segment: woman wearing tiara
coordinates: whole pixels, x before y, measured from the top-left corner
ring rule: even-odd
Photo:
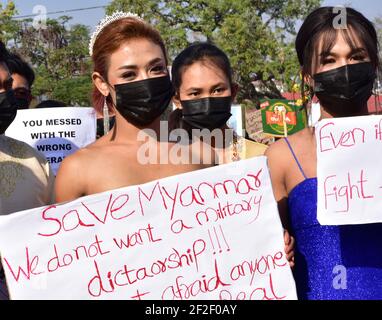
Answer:
[[[135,185],[178,174],[204,168],[211,165],[195,164],[171,164],[164,156],[165,163],[161,163],[161,152],[171,150],[172,144],[167,141],[158,141],[156,137],[160,137],[160,117],[172,99],[173,91],[168,73],[166,50],[162,39],[157,30],[137,16],[129,13],[116,12],[102,20],[92,37],[89,47],[94,66],[94,71],[92,77],[94,86],[93,95],[93,105],[99,111],[104,110],[105,119],[109,111],[115,114],[115,124],[109,133],[90,145],[65,158],[56,177],[56,198],[58,202],[68,201],[84,196],[131,185]],[[157,151],[148,163],[143,152],[148,139]],[[150,137],[146,135],[145,139],[140,139],[142,129],[149,129]],[[204,150],[209,159],[213,159],[213,150]]]

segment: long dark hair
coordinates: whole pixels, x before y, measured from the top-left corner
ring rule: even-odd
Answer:
[[[377,33],[373,24],[359,12],[351,8],[342,8],[346,10],[347,26],[343,29],[334,27],[334,21],[339,15],[335,9],[336,7],[329,6],[319,8],[310,13],[302,25],[297,35],[295,46],[302,71],[303,76],[308,75],[312,76],[315,69],[320,62],[320,57],[318,53],[320,49],[324,52],[329,52],[335,44],[338,32],[342,32],[345,40],[353,50],[356,46],[356,37],[361,42],[367,51],[372,64],[377,68],[379,67],[378,44],[378,40]],[[321,48],[319,46],[322,39]]]
[[[9,53],[4,43],[0,40],[0,62],[4,62],[8,59],[9,55]]]
[[[171,70],[172,78],[172,83],[176,94],[179,98],[179,92],[182,82],[182,76],[185,70],[196,62],[205,61],[214,65],[224,73],[228,79],[231,87],[232,87],[232,71],[229,59],[225,53],[220,48],[209,42],[197,42],[192,44],[181,52],[175,59],[173,62]],[[175,109],[169,116],[169,131],[180,128],[190,132],[192,128],[182,121],[182,111],[179,109]]]
[[[34,82],[35,78],[35,74],[31,66],[17,54],[13,53],[12,52],[7,59],[6,63],[8,67],[11,74],[18,74],[22,76],[27,80],[29,88],[31,88]]]

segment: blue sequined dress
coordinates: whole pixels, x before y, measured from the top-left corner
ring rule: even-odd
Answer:
[[[317,220],[317,178],[308,179],[305,175],[303,170],[288,141],[286,140],[300,170],[306,179],[296,186],[290,193],[288,198],[290,218],[292,233],[296,240],[294,273],[299,299],[320,300],[352,300],[365,299],[369,300],[382,299],[382,224],[375,224],[343,226],[321,226]]]

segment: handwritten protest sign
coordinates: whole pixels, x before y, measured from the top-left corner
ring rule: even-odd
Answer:
[[[263,131],[262,119],[261,110],[258,110],[254,108],[250,108],[249,107],[245,108],[245,130],[249,137],[253,140],[260,143],[269,144],[274,142],[274,137],[268,136],[270,135],[265,135]]]
[[[0,252],[12,299],[253,299],[296,299],[294,282],[284,251],[283,232],[272,191],[265,157],[261,157],[171,177],[138,186],[133,186],[81,198],[72,202],[21,212],[0,218]]]
[[[318,219],[321,224],[328,225],[361,224],[382,222],[382,171],[380,163],[382,152],[382,116],[368,116],[322,120],[316,125],[317,159],[318,195]]]
[[[43,153],[51,165],[53,172],[56,173],[62,161],[66,156],[87,145],[95,141],[96,135],[96,115],[93,108],[73,107],[64,107],[60,108],[47,108],[19,110],[15,119],[5,133],[8,136],[25,142],[39,151]]]

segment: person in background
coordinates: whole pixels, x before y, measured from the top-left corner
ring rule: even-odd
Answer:
[[[12,88],[13,81],[5,59],[0,62],[0,181],[1,185],[0,190],[0,215],[3,215],[18,211],[29,209],[53,203],[54,198],[53,193],[54,177],[49,164],[42,154],[23,142],[11,138],[4,135],[5,131],[12,122],[16,116],[17,111],[17,107]],[[2,56],[7,56],[7,51],[1,42],[0,47],[3,51]]]
[[[17,111],[17,107],[12,88],[13,80],[7,65],[8,52],[2,42],[0,42],[0,215],[5,215],[54,203],[54,175],[49,164],[42,154],[23,142],[11,138],[4,135],[4,133],[16,116]],[[0,299],[8,299],[8,294],[1,264],[0,263]]]
[[[226,130],[230,130],[226,123],[231,116],[230,109],[238,89],[232,80],[232,72],[229,60],[224,52],[211,43],[196,43],[183,50],[175,59],[172,66],[172,80],[175,91],[173,101],[178,108],[169,115],[169,131],[177,129],[183,129],[187,131],[190,139],[192,139],[192,129],[220,130],[225,137]],[[221,162],[225,163],[253,157],[263,155],[268,146],[239,137],[234,136],[234,142],[227,146],[223,145],[219,146],[213,145]],[[284,238],[286,256],[292,268],[294,265],[294,240],[285,229]],[[242,139],[243,147],[240,151],[235,149],[237,141]]]
[[[9,71],[13,80],[12,89],[13,89],[17,107],[19,109],[28,109],[32,100],[32,96],[31,91],[35,78],[35,74],[31,66],[18,55],[13,53],[11,53],[6,61]]]
[[[212,145],[217,153],[220,163],[227,163],[256,156],[263,155],[267,146],[238,136],[234,131],[232,140],[226,138],[230,130],[227,126],[227,122],[231,116],[231,107],[239,87],[232,80],[232,72],[229,59],[225,53],[213,44],[205,42],[201,42],[192,45],[185,49],[175,58],[171,69],[175,95],[173,100],[177,108],[169,115],[169,131],[177,129],[183,129],[187,131],[192,141],[192,129],[207,129],[211,132],[218,128],[224,137],[219,145],[212,139]]]
[[[284,224],[290,224],[290,231],[296,240],[295,268],[294,272],[299,299],[324,300],[382,299],[382,224],[349,225],[341,226],[321,226],[317,219],[317,161],[315,127],[309,127],[287,138],[278,140],[266,150],[275,198],[279,205],[279,211]],[[346,17],[347,25],[343,28],[336,28],[334,23],[338,16],[334,7],[322,7],[312,12],[306,19],[299,30],[296,40],[296,49],[304,80],[318,98],[321,108],[321,118],[349,117],[368,115],[367,102],[371,94],[379,65],[377,33],[372,23],[359,12],[351,8],[346,8]],[[337,267],[341,267],[342,282],[340,286],[336,283]]]

